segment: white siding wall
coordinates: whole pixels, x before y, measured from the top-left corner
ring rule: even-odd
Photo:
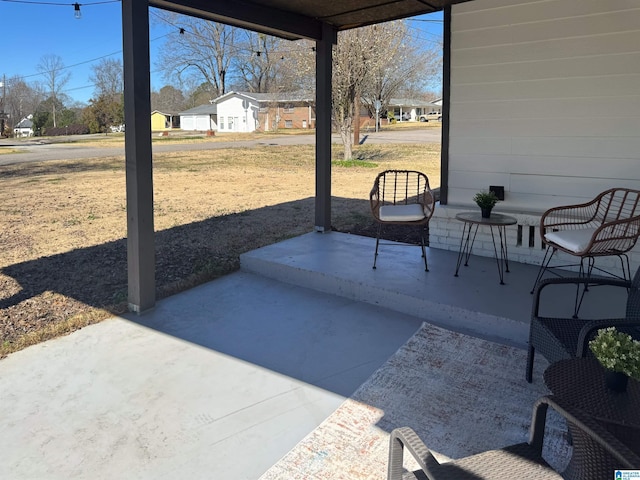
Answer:
[[[247,112],[243,107],[243,101],[244,97],[236,96],[232,96],[217,104],[217,113],[218,119],[224,118],[224,125],[218,125],[218,131],[223,132],[253,132],[255,128],[254,110],[258,108],[257,104],[251,103]],[[229,118],[234,118],[232,129],[229,129]]]
[[[510,232],[509,253],[513,260],[538,264],[542,254],[538,231],[539,213],[553,206],[582,202],[609,188],[617,186],[640,188],[640,0],[476,0],[452,6],[451,89],[449,183],[449,206],[437,209],[430,227],[430,246],[454,250],[458,249],[462,225],[454,219],[456,213],[471,206],[474,193],[493,185],[505,186],[505,202],[500,202],[496,209],[516,216],[524,233],[523,244],[518,245],[515,226]],[[490,256],[494,252],[480,239],[473,253]],[[632,269],[640,263],[640,254],[637,246],[632,255]],[[528,246],[529,226],[534,228],[534,247]]]
[[[640,0],[595,1],[591,0],[477,0],[452,7],[452,41],[450,160],[449,204],[470,204],[474,193],[491,185],[504,185],[506,193],[505,207],[535,211],[592,198],[601,191],[617,185],[640,189]]]

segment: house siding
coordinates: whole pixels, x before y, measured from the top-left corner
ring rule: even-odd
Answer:
[[[310,129],[315,128],[315,108],[309,106],[306,102],[298,103],[296,102],[289,110],[282,105],[267,107],[263,105],[259,113],[259,124],[258,129],[261,131],[271,131],[279,129]]]
[[[491,185],[505,185],[507,207],[541,211],[552,206],[590,199],[598,192],[616,186],[640,187],[640,97],[640,4],[637,0],[609,2],[586,2],[582,0],[478,0],[453,6],[452,17],[449,204],[471,204],[472,194]]]
[[[218,131],[222,133],[229,132],[253,132],[256,128],[256,119],[258,107],[257,101],[240,95],[232,95],[217,103]],[[243,107],[243,99],[249,102],[247,111]],[[230,129],[229,118],[233,119]]]
[[[452,6],[451,81],[448,206],[440,208],[432,225],[432,246],[456,250],[459,245],[459,226],[454,218],[456,212],[471,207],[473,194],[492,185],[505,185],[505,200],[495,208],[518,217],[520,227],[528,234],[530,227],[535,231],[534,246],[509,244],[509,251],[514,260],[538,263],[543,252],[537,230],[541,212],[553,206],[584,202],[611,187],[640,188],[640,4],[637,0],[602,2],[578,0],[477,0]],[[482,244],[473,252],[492,256],[492,248],[483,251]],[[636,248],[630,259],[636,266],[640,260]]]

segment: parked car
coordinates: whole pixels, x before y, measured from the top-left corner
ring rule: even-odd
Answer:
[[[422,122],[437,121],[441,121],[442,117],[441,113],[439,112],[429,112],[431,113],[420,115],[419,117],[419,121]]]

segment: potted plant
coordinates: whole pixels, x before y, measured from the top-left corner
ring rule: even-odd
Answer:
[[[629,376],[640,381],[640,341],[634,339],[629,335],[619,331],[614,327],[607,328],[598,330],[596,337],[589,342],[589,348],[596,358],[605,369],[605,380],[609,388],[616,391],[625,391]]]
[[[498,201],[497,197],[493,191],[481,191],[476,193],[473,199],[480,208],[482,213],[482,218],[489,218],[491,213],[492,209]]]

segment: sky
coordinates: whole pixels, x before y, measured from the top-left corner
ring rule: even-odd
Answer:
[[[80,3],[81,19],[75,19],[73,2],[65,3],[46,0],[0,0],[0,16],[5,46],[0,55],[0,82],[4,74],[7,79],[19,74],[28,82],[44,79],[38,72],[37,66],[43,56],[52,54],[60,57],[71,77],[64,90],[75,101],[86,103],[92,96],[94,89],[90,79],[92,65],[96,65],[102,58],[122,59],[121,3],[117,0],[98,0]],[[165,84],[156,64],[159,53],[168,35],[175,31],[176,27],[160,23],[152,13],[150,17],[151,78],[152,88],[157,90]],[[441,41],[442,12],[414,18],[409,23],[413,35],[426,42]]]

